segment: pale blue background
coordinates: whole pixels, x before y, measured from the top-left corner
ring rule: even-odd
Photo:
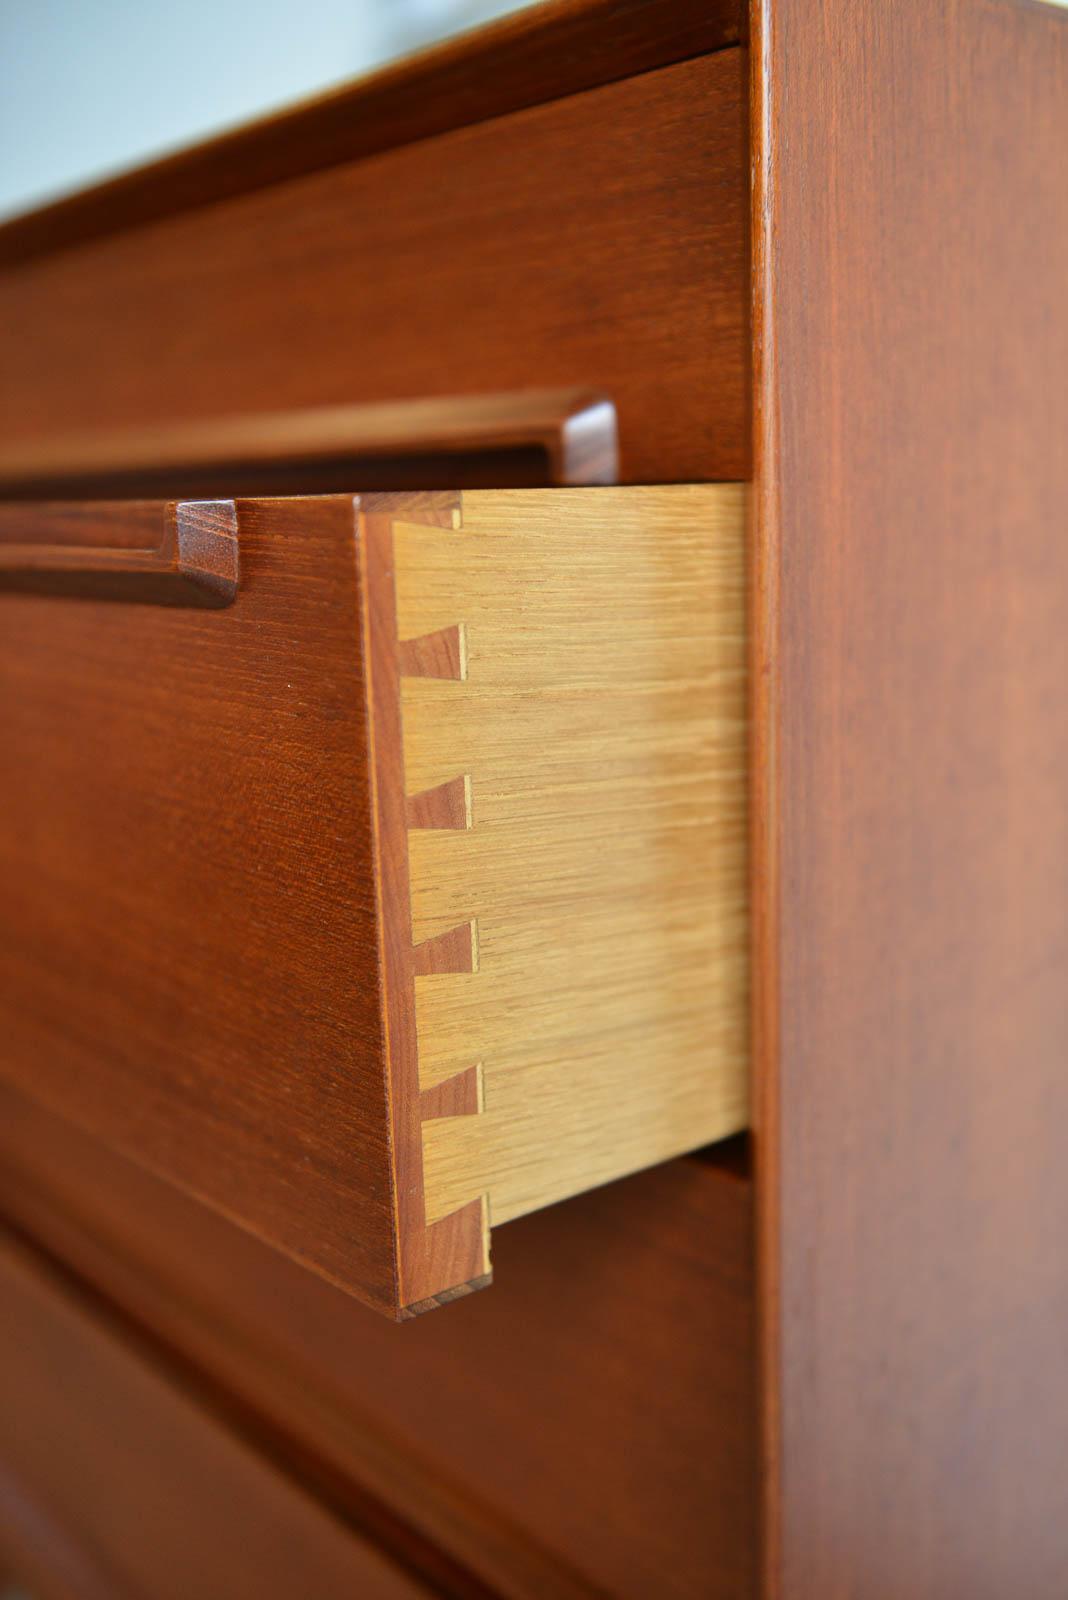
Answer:
[[[515,8],[526,0],[0,0],[0,216],[11,214],[239,122],[317,92],[436,39]]]

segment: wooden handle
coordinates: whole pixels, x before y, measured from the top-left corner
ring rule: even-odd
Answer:
[[[294,412],[250,414],[8,443],[0,446],[0,498],[11,500],[116,499],[137,495],[165,498],[352,492],[379,490],[610,484],[618,480],[617,416],[610,400],[584,390],[522,392],[308,409]]]
[[[240,583],[236,509],[233,501],[188,501],[164,504],[16,507],[6,507],[0,520],[0,591],[145,602],[180,606],[223,607],[233,603]],[[162,526],[160,541],[154,549],[127,543],[132,538],[148,538]]]

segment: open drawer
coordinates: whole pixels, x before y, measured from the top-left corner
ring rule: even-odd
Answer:
[[[403,1315],[487,1280],[490,1226],[729,1134],[747,1123],[746,669],[743,487],[721,486],[507,490],[5,507],[0,518],[0,1013],[4,1019],[0,1077],[17,1092],[43,1103],[388,1314]]]

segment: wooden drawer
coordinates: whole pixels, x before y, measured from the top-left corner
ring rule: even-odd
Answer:
[[[14,460],[85,428],[157,427],[347,404],[576,386],[606,393],[619,410],[624,481],[641,482],[743,479],[749,475],[747,56],[737,47],[699,56],[697,35],[682,46],[693,58],[487,119],[470,105],[509,100],[488,75],[450,103],[453,86],[436,79],[426,87],[426,107],[462,123],[433,138],[412,138],[408,116],[374,98],[345,106],[337,142],[367,153],[278,183],[270,175],[293,162],[316,165],[309,147],[323,131],[312,108],[286,141],[276,138],[264,187],[206,204],[221,178],[249,169],[248,147],[223,153],[197,187],[195,208],[160,175],[153,204],[178,210],[138,227],[110,215],[105,233],[25,262],[19,226],[0,231],[0,440]],[[547,38],[547,93],[564,71],[590,74],[607,51],[604,33],[569,47]],[[634,29],[668,45],[670,28],[647,19]]]
[[[5,1562],[41,1596],[85,1600],[238,1600],[244,1596],[278,1600],[314,1595],[317,1600],[417,1600],[432,1593],[322,1507],[294,1480],[275,1469],[156,1369],[140,1348],[24,1248],[0,1234],[0,1571]]]
[[[0,1007],[5,1017],[3,1078],[382,1310],[402,1314],[486,1280],[488,1227],[738,1130],[747,1122],[746,706],[743,489],[721,485],[643,489],[499,491],[6,510],[0,529],[0,734],[5,752],[0,878]]]
[[[494,1235],[494,1289],[398,1327],[156,1177],[0,1084],[0,1202],[6,1216],[115,1303],[253,1424],[264,1451],[298,1459],[310,1485],[366,1522],[378,1542],[402,1559],[437,1549],[502,1600],[745,1600],[756,1595],[759,1442],[752,1185],[724,1151],[665,1164],[519,1220]],[[484,1592],[473,1582],[456,1584],[457,1597]],[[441,1582],[432,1565],[419,1563],[428,1583]]]

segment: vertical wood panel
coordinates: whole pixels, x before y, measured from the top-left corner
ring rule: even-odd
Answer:
[[[758,684],[767,686],[757,792],[767,820],[758,855],[759,1135],[768,1338],[771,1592],[800,1600],[1052,1598],[1068,1592],[1064,1467],[1068,1454],[1068,1386],[1065,1382],[1068,1071],[1068,545],[1064,529],[1068,492],[1068,186],[1068,16],[1048,8],[997,1],[768,0],[757,9]]]

